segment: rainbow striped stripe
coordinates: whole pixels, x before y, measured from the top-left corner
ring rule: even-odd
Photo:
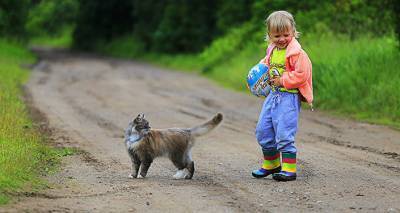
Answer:
[[[282,171],[293,173],[296,173],[296,154],[294,153],[282,153]]]
[[[265,151],[263,152],[264,156],[264,161],[261,169],[270,170],[274,169],[280,166],[280,153],[276,150],[271,150],[269,151]]]

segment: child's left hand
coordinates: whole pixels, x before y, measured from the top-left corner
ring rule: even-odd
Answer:
[[[272,86],[273,85],[277,87],[278,87],[282,86],[280,82],[280,78],[281,77],[277,76],[271,79]]]

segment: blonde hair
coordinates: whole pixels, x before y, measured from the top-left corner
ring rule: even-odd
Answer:
[[[300,34],[296,29],[296,24],[294,20],[293,15],[286,11],[275,11],[269,15],[265,22],[267,30],[266,37],[265,35],[265,40],[268,41],[269,39],[269,33],[272,31],[279,32],[279,33],[288,31],[289,29],[293,29],[293,34],[295,38],[299,38]]]

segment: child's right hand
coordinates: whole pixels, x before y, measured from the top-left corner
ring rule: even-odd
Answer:
[[[271,79],[271,83],[273,86],[280,87],[282,86],[280,82],[280,76],[275,76]]]

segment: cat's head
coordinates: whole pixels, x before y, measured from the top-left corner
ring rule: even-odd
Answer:
[[[149,122],[145,119],[145,115],[142,113],[140,113],[137,117],[133,119],[132,124],[132,131],[136,131],[137,132],[141,135],[146,135],[150,130]]]

